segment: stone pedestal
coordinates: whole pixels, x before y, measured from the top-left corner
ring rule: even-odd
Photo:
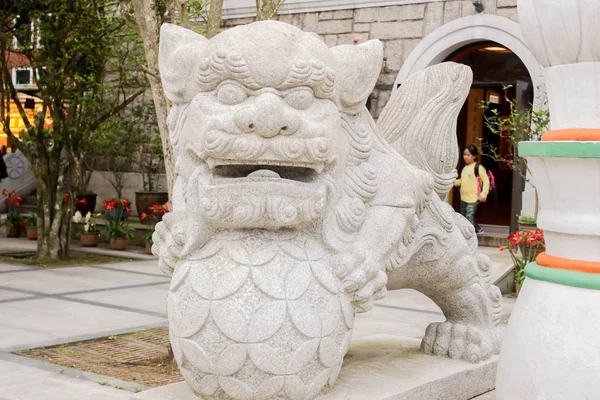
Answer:
[[[345,358],[341,372],[334,388],[328,393],[316,398],[322,400],[429,400],[433,399],[466,400],[494,389],[497,356],[478,364],[472,364],[465,361],[426,355],[419,351],[420,340],[380,334],[367,337],[353,342]],[[197,400],[185,382],[181,382],[137,394],[133,399],[140,400]]]
[[[597,308],[600,301],[600,128],[600,45],[595,26],[600,11],[597,0],[574,0],[570,2],[553,2],[545,0],[519,0],[519,17],[525,39],[543,65],[550,107],[551,131],[543,135],[542,142],[519,143],[519,154],[527,159],[533,182],[539,193],[539,212],[537,223],[546,237],[546,251],[524,269],[527,276],[510,320],[500,356],[497,380],[497,398],[501,400],[524,399],[589,399],[598,397],[600,369],[600,313]]]

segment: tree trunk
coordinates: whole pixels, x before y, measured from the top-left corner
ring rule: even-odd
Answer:
[[[45,181],[41,182],[38,178],[38,190],[37,194],[38,206],[38,235],[37,250],[36,254],[37,258],[46,258],[55,259],[68,257],[70,233],[70,219],[73,201],[72,196],[69,196],[68,200],[64,201],[63,184],[64,174],[60,171],[58,175],[52,175],[40,176]],[[55,190],[48,190],[51,186]]]
[[[159,23],[151,0],[132,0],[138,30],[143,42],[146,58],[147,65],[150,72],[147,76],[151,87],[159,131],[161,137],[169,196],[171,196],[174,178],[174,166],[173,151],[166,121],[169,110],[169,106],[163,91],[159,75],[158,68]]]
[[[211,0],[208,15],[206,34],[206,38],[211,38],[219,33],[220,28],[222,19],[223,0]]]
[[[266,20],[270,20],[276,18],[279,9],[285,1],[283,0],[256,0],[257,10],[256,21]]]

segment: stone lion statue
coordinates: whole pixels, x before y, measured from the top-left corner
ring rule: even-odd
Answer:
[[[360,45],[328,48],[317,36],[280,22],[264,21],[230,29],[209,40],[191,31],[169,24],[162,26],[159,63],[164,90],[173,105],[167,121],[177,163],[171,211],[155,229],[153,252],[160,257],[160,267],[172,277],[168,298],[171,345],[182,374],[196,395],[205,399],[310,399],[326,391],[336,380],[351,339],[354,313],[369,311],[388,289],[415,288],[439,304],[448,321],[429,325],[422,341],[422,352],[477,362],[499,351],[500,290],[489,283],[490,260],[477,253],[477,240],[472,226],[444,201],[456,177],[457,149],[454,124],[472,81],[470,68],[456,64],[441,64],[413,77],[396,91],[376,126],[365,104],[379,76],[383,57],[382,45],[377,39]]]

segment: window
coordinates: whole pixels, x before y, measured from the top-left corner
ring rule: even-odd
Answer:
[[[35,27],[33,22],[29,23],[29,24],[25,23],[21,25],[17,28],[16,36],[13,36],[13,49],[22,49],[33,44],[35,47],[39,47],[39,33]],[[20,42],[17,38],[17,36],[26,41],[26,43]],[[20,17],[18,14],[15,20],[15,24]]]
[[[31,72],[33,72],[29,69],[20,69],[22,70],[17,70],[15,74],[15,84],[18,85],[26,85],[31,84],[32,79],[31,78]]]
[[[35,85],[34,80],[34,74],[32,68],[14,68],[12,72],[13,83],[17,89],[22,89],[29,86]]]

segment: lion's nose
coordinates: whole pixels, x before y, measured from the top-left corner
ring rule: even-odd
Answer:
[[[234,116],[234,121],[238,128],[244,132],[249,133],[255,133],[263,137],[268,138],[274,137],[280,134],[285,135],[292,135],[298,128],[298,124],[297,117],[291,115],[286,110],[282,99],[278,96],[272,93],[263,93],[258,96],[254,104],[239,111]]]

